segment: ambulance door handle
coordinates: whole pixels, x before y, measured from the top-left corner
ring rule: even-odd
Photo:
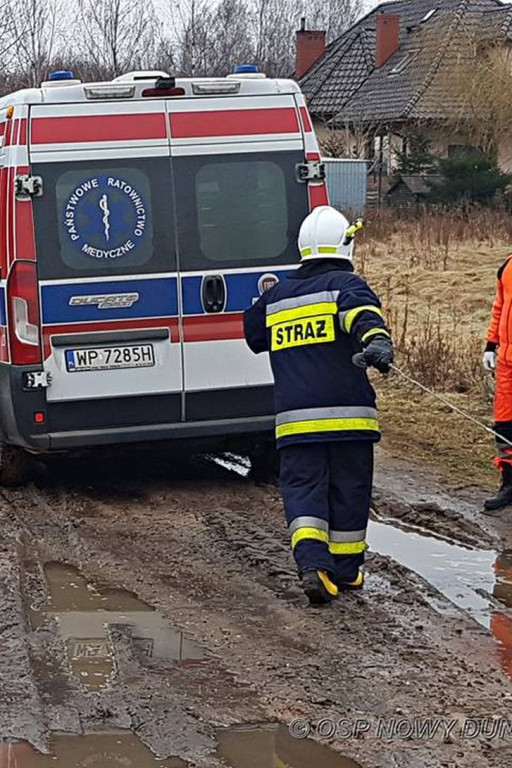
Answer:
[[[223,275],[208,275],[203,278],[201,290],[201,297],[204,310],[208,313],[216,313],[221,312],[225,309],[227,296],[225,281]]]

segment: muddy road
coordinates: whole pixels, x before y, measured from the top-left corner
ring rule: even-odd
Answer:
[[[221,465],[207,457],[179,457],[149,449],[56,460],[38,470],[28,488],[1,490],[0,612],[0,768],[132,766],[266,768],[411,768],[511,766],[512,757],[512,560],[507,553],[507,524],[478,517],[474,502],[478,489],[441,490],[435,479],[379,457],[367,584],[363,594],[348,594],[327,610],[309,609],[296,582],[278,490],[245,477],[245,463]]]

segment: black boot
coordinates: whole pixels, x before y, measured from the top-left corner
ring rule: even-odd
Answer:
[[[484,503],[485,512],[494,512],[512,504],[512,466],[505,462],[502,469],[502,479],[499,491],[494,497],[487,499]]]
[[[320,605],[329,603],[338,596],[338,588],[331,580],[326,572],[319,570],[308,570],[303,573],[301,578],[303,589],[309,600],[311,605]]]

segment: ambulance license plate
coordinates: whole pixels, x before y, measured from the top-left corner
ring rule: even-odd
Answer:
[[[66,368],[68,372],[80,372],[129,368],[151,367],[155,365],[153,344],[140,345],[70,350],[65,351]]]

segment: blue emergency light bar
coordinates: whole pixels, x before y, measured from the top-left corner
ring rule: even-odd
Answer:
[[[234,67],[234,74],[259,73],[258,66],[253,64],[241,64]]]
[[[48,81],[71,80],[76,78],[73,72],[69,70],[62,70],[58,71],[54,71],[48,74]]]

